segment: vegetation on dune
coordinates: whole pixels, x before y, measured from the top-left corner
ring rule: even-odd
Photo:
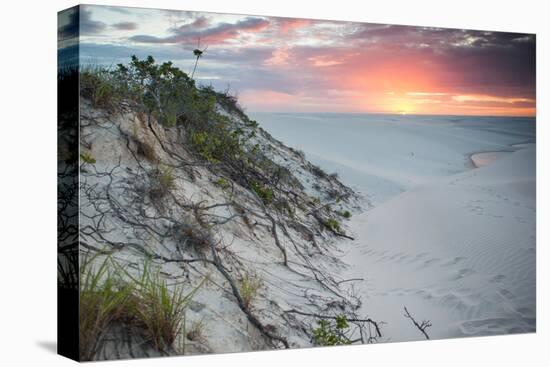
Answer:
[[[350,211],[348,210],[344,210],[346,211],[338,211],[337,213],[341,216],[347,219],[351,218],[352,215]]]
[[[249,308],[254,300],[257,298],[258,292],[264,283],[259,278],[255,277],[246,276],[241,279],[240,285],[240,292],[246,307]]]
[[[282,187],[301,188],[301,184],[289,170],[266,157],[261,148],[254,140],[260,131],[257,122],[248,118],[238,104],[237,98],[227,91],[219,93],[209,86],[197,86],[194,80],[170,62],[159,64],[150,56],[142,61],[133,55],[129,64],[119,64],[111,70],[98,67],[86,67],[81,70],[81,94],[90,100],[92,105],[111,111],[114,104],[123,101],[139,112],[145,113],[150,124],[154,119],[167,128],[178,126],[183,132],[182,137],[186,146],[201,160],[216,166],[216,172],[225,172],[231,179],[249,190],[267,206],[278,200],[286,200],[287,191]],[[170,174],[159,169],[152,173],[153,182],[152,193],[156,199],[168,193],[173,184]],[[146,144],[136,142],[139,154],[151,162],[158,163],[154,151]],[[329,177],[318,167],[312,166],[313,173],[320,177]],[[243,124],[236,124],[232,116],[237,116]]]
[[[127,308],[125,307],[129,301],[134,290],[132,284],[122,282],[110,265],[110,260],[106,260],[98,266],[94,266],[92,263],[93,259],[85,259],[80,266],[80,292],[79,325],[79,340],[80,358],[83,360],[92,360],[97,351],[99,342],[108,330],[109,326],[115,321],[122,318]]]
[[[345,315],[338,315],[334,321],[325,319],[318,320],[318,326],[312,330],[313,338],[314,342],[318,345],[323,346],[346,345],[353,343],[349,337],[350,329],[347,319]]]
[[[197,86],[192,78],[169,62],[157,64],[151,55],[143,61],[134,56],[128,64],[118,64],[113,70],[93,66],[80,70],[81,95],[95,107],[111,113],[130,110],[137,113],[142,124],[135,125],[153,131],[139,136],[128,136],[128,146],[140,164],[140,172],[126,171],[130,182],[142,180],[138,195],[132,196],[132,204],[127,207],[110,202],[105,212],[133,227],[140,227],[159,243],[169,240],[174,241],[178,257],[166,258],[148,244],[132,244],[133,248],[142,246],[145,254],[157,254],[154,258],[182,264],[201,262],[214,266],[222,277],[228,281],[239,307],[265,337],[288,348],[288,342],[265,325],[254,315],[254,304],[263,285],[259,278],[247,275],[234,279],[229,269],[222,256],[230,253],[231,249],[214,235],[217,226],[239,218],[254,235],[255,228],[265,228],[282,254],[282,265],[289,267],[283,235],[292,242],[296,251],[289,256],[309,256],[293,238],[295,230],[307,241],[306,246],[322,250],[314,237],[324,229],[336,236],[346,237],[338,217],[350,218],[350,211],[335,212],[331,207],[349,192],[342,193],[336,175],[329,175],[320,168],[304,161],[304,153],[296,152],[290,156],[303,160],[298,162],[314,176],[318,184],[325,182],[323,199],[309,196],[293,172],[273,158],[270,144],[262,144],[258,137],[268,135],[258,127],[257,122],[248,118],[230,91],[218,92],[211,87]],[[96,268],[86,261],[81,267],[81,274],[86,280],[81,286],[81,347],[82,359],[91,360],[97,351],[97,343],[113,324],[120,320],[143,331],[154,348],[160,351],[176,350],[178,336],[199,342],[204,339],[203,323],[193,324],[190,330],[185,331],[185,309],[198,288],[186,293],[181,286],[168,284],[164,276],[147,261],[136,277],[109,259]],[[194,202],[181,193],[184,179],[196,180],[191,173],[197,166],[213,174],[209,180],[218,188],[226,202]],[[346,318],[334,322],[322,321],[313,332],[315,343],[321,345],[346,344]],[[83,152],[80,160],[87,165],[97,163],[91,153]],[[174,139],[164,144],[158,131]],[[318,282],[327,281],[325,276],[314,274]],[[152,203],[154,209],[145,211],[143,206]],[[221,210],[208,212],[216,208],[227,208],[228,216]],[[102,174],[112,179],[113,170]],[[185,342],[178,348],[185,350]],[[94,228],[97,234],[102,229]]]
[[[108,257],[96,265],[96,256],[83,260],[80,266],[80,327],[79,332],[80,356],[82,360],[93,360],[98,350],[98,346],[111,327],[116,323],[125,327],[135,327],[142,330],[155,349],[162,352],[174,347],[174,343],[182,329],[183,316],[189,302],[201,286],[202,282],[190,291],[186,293],[182,285],[169,286],[158,270],[152,269],[150,262],[145,261],[139,275],[135,277],[125,270],[115,261]]]
[[[337,219],[333,218],[328,218],[324,223],[324,224],[326,227],[334,232],[340,233],[341,231],[341,227],[340,223]]]
[[[81,157],[82,162],[89,164],[95,164],[96,162],[96,160],[90,153],[84,152],[80,154],[80,159]]]

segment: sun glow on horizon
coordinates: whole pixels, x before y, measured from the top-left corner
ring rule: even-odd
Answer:
[[[202,58],[195,76],[196,80],[223,91],[230,85],[244,107],[252,111],[349,112],[448,115],[536,116],[536,36],[532,34],[418,27],[244,15],[191,12],[168,12],[129,8],[121,12],[109,7],[85,5],[81,7],[80,21],[81,59],[107,65],[127,62],[131,55],[154,56],[157,61],[171,61],[183,70],[192,69],[194,60],[192,52],[199,37],[208,50]],[[70,24],[62,23],[64,29],[71,30]],[[67,58],[71,55],[67,47]]]

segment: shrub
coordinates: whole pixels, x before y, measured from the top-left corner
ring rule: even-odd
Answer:
[[[325,319],[318,320],[318,327],[312,330],[313,338],[314,342],[318,345],[324,346],[345,345],[351,344],[351,341],[347,335],[349,331],[349,325],[345,315],[340,315],[336,317],[334,324]]]
[[[230,189],[231,185],[228,180],[222,177],[221,177],[214,182],[217,186],[218,186],[224,190]]]
[[[341,232],[341,226],[339,221],[333,218],[328,218],[324,223],[325,226],[334,232],[339,233]]]
[[[192,250],[199,253],[209,250],[214,241],[213,234],[209,229],[201,227],[200,225],[193,222],[189,219],[186,219],[174,227],[175,238],[180,244],[183,250]]]
[[[251,187],[252,189],[258,196],[263,202],[264,204],[268,205],[272,203],[273,201],[273,190],[269,187],[258,182],[252,182]]]
[[[116,86],[113,82],[111,73],[107,69],[97,66],[89,66],[82,69],[80,76],[80,91],[83,96],[89,98],[93,106],[105,108],[109,110],[113,109],[114,105],[120,100],[120,94]]]
[[[338,214],[343,217],[347,219],[351,218],[352,215],[350,211],[346,210],[344,211],[339,211]]]
[[[245,307],[248,308],[250,307],[252,303],[256,298],[259,290],[263,284],[260,278],[246,276],[241,279],[240,285],[240,294],[243,300]]]
[[[325,178],[327,175],[319,166],[311,164],[311,172],[317,177],[321,178]]]

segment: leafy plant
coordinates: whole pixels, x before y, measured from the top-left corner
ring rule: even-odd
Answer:
[[[254,191],[263,202],[264,204],[268,205],[272,203],[273,201],[273,196],[274,194],[273,189],[261,183],[257,182],[252,182],[251,185],[252,190]]]
[[[217,186],[218,186],[224,190],[230,189],[231,185],[228,180],[222,177],[221,177],[214,182]]]
[[[87,152],[85,152],[80,154],[80,159],[81,157],[82,161],[88,164],[94,164],[96,163],[96,159],[89,153]]]
[[[348,336],[349,332],[349,324],[345,315],[338,315],[333,322],[323,319],[317,321],[318,326],[312,330],[313,338],[314,342],[318,345],[324,346],[345,345],[351,344],[351,340]]]
[[[352,215],[350,211],[346,210],[344,211],[339,211],[338,214],[343,217],[347,219],[351,218]]]

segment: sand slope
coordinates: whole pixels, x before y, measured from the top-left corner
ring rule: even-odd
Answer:
[[[439,179],[434,182],[416,187],[353,219],[359,239],[344,260],[352,265],[349,276],[365,278],[365,282],[357,284],[358,290],[363,295],[364,307],[376,319],[387,321],[386,334],[391,341],[417,339],[421,336],[408,320],[402,317],[404,304],[417,319],[430,319],[434,325],[428,330],[432,338],[526,332],[535,331],[535,147],[531,145],[483,167]]]
[[[362,313],[386,322],[383,328],[384,341],[420,340],[424,337],[403,314],[403,306],[407,307],[417,320],[430,319],[433,325],[427,332],[433,338],[525,332],[535,331],[535,120],[526,118],[446,116],[403,116],[356,114],[290,114],[259,114],[258,118],[267,129],[280,139],[306,152],[306,156],[327,170],[337,172],[344,182],[352,185],[366,196],[363,214],[354,214],[350,224],[355,231],[356,242],[340,244],[341,248],[349,250],[342,260],[351,266],[342,276],[346,279],[359,278],[364,280],[350,282],[363,300]]]

